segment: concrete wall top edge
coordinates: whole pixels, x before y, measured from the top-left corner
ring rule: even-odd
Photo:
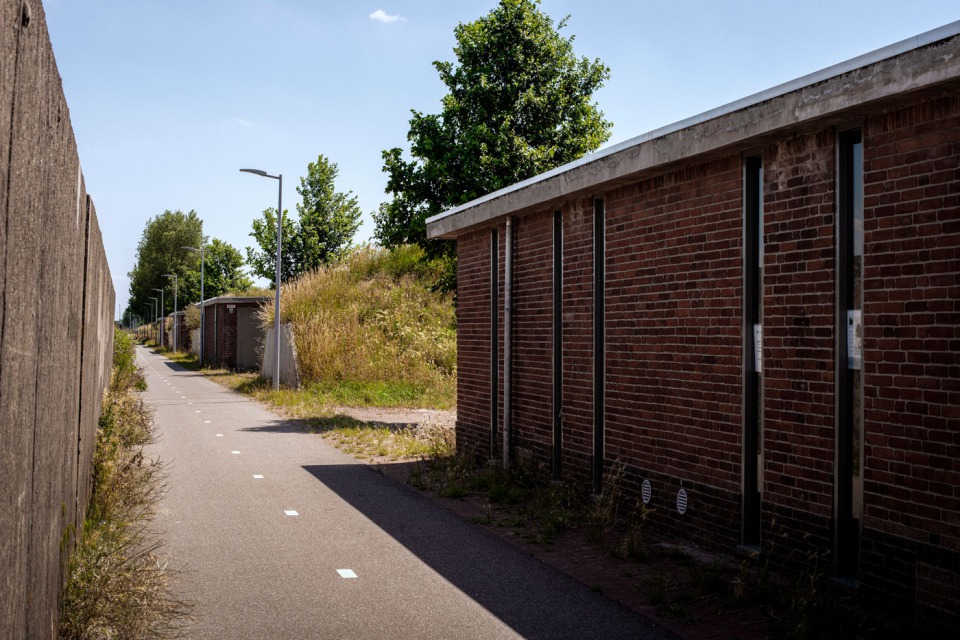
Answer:
[[[250,297],[232,296],[222,296],[205,300],[203,306],[205,307],[223,304],[262,304],[273,299],[273,295],[269,296],[254,296]],[[193,303],[194,307],[200,303]]]
[[[503,216],[591,189],[599,190],[613,181],[676,162],[749,141],[785,128],[830,117],[876,102],[960,79],[960,20],[934,30],[836,65],[663,128],[649,132],[429,218],[427,222],[427,236],[432,239],[454,239],[465,231]]]

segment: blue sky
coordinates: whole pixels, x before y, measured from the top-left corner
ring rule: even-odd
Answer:
[[[44,0],[48,26],[71,115],[87,187],[96,204],[118,300],[125,305],[137,245],[147,220],[167,209],[196,210],[204,221],[204,232],[241,248],[248,246],[252,220],[277,201],[277,182],[238,172],[239,167],[252,167],[284,175],[284,208],[295,209],[299,179],[321,152],[339,165],[338,190],[356,193],[365,218],[356,240],[368,240],[374,229],[369,215],[386,199],[381,150],[405,145],[411,108],[435,114],[445,90],[431,62],[453,59],[454,27],[487,14],[497,3],[493,0],[376,0],[366,3],[320,0]],[[758,0],[616,1],[542,0],[541,9],[556,20],[570,14],[566,35],[574,34],[577,55],[599,58],[611,68],[611,78],[595,98],[614,127],[610,145],[959,19],[957,0],[767,1]]]

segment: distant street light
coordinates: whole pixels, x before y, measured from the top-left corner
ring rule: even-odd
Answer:
[[[156,297],[148,297],[148,299],[153,300],[152,310],[153,312],[153,319],[151,323],[151,332],[153,329],[153,327],[156,323],[158,311],[159,299]]]
[[[200,321],[200,345],[199,364],[202,369],[204,362],[205,338],[205,330],[204,289],[205,257],[203,238],[201,236],[201,245],[199,249],[191,246],[184,246],[181,248],[201,253],[201,291],[200,312],[201,316]]]
[[[150,318],[152,318],[153,311],[154,311],[152,303],[148,303],[144,305],[147,310],[147,312],[141,324],[141,336],[145,341],[149,339],[150,322]],[[144,335],[144,330],[145,328],[148,334]]]
[[[281,324],[280,320],[281,302],[281,260],[282,226],[283,211],[282,206],[282,173],[275,176],[267,174],[265,171],[256,169],[241,169],[239,171],[279,180],[277,218],[275,289],[275,348],[274,389],[279,390],[280,367]]]
[[[161,292],[160,301],[160,312],[158,322],[158,327],[160,347],[164,347],[164,336],[165,332],[163,324],[165,314],[164,293],[164,289],[152,288],[152,290]]]
[[[178,311],[177,304],[178,306],[178,276],[175,274],[163,274],[163,277],[170,277],[174,278],[175,284],[175,295],[173,319],[173,327],[174,341],[173,350],[175,354],[179,348],[178,331],[179,323],[176,314]]]

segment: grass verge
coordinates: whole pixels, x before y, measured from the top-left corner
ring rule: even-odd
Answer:
[[[199,370],[206,377],[230,389],[266,404],[285,415],[301,421],[306,429],[321,435],[342,450],[361,459],[381,458],[388,461],[451,456],[455,448],[452,428],[428,421],[417,425],[396,425],[356,419],[335,411],[338,406],[385,407],[410,406],[402,400],[412,398],[401,386],[389,384],[345,382],[339,385],[315,385],[297,390],[286,388],[274,390],[271,383],[255,373],[237,372],[224,369],[200,368],[196,356],[190,354],[157,349],[169,359],[191,370]],[[444,408],[440,401],[433,402],[430,396],[420,395],[414,407]]]
[[[62,595],[59,637],[66,639],[109,638],[174,638],[183,636],[184,627],[189,618],[190,606],[171,594],[170,585],[175,573],[158,554],[161,543],[149,527],[155,506],[163,490],[165,475],[162,465],[143,456],[143,447],[152,440],[152,418],[136,392],[145,389],[145,381],[134,360],[134,342],[128,333],[119,330],[115,332],[113,369],[100,420],[94,461],[93,492],[76,550],[70,562],[69,573]]]

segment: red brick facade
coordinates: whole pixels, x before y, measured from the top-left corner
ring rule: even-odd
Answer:
[[[864,563],[870,582],[910,594],[915,584],[917,601],[960,612],[960,459],[960,97],[955,93],[911,107],[869,117],[864,124],[865,242],[870,251],[864,274],[864,315],[875,320],[865,325],[864,350],[866,441],[864,540]]]
[[[762,550],[786,531],[798,556],[831,557],[835,547],[837,300],[837,133],[848,125],[861,129],[863,144],[864,222],[863,295],[864,481],[858,581],[862,593],[949,617],[960,611],[960,257],[960,92],[955,87],[937,97],[919,97],[849,116],[855,120],[812,123],[716,153],[661,167],[657,172],[513,214],[513,448],[548,471],[553,450],[553,213],[562,211],[562,399],[561,477],[589,481],[594,439],[594,375],[604,376],[603,466],[626,468],[627,488],[636,493],[643,478],[653,483],[654,527],[733,552],[741,540],[741,489],[743,469],[744,339],[743,319],[744,155],[761,155],[763,166],[763,249]],[[502,394],[503,305],[499,304],[497,336],[491,336],[491,228],[499,231],[499,294],[502,303],[505,232],[502,218],[459,235],[458,446],[490,457],[491,392]],[[605,205],[605,372],[594,372],[594,201]],[[491,337],[496,345],[501,376],[491,390]],[[678,515],[674,499],[682,486],[690,497],[686,515]]]
[[[207,300],[204,305],[205,336],[203,340],[204,348],[204,362],[212,366],[234,369],[238,368],[238,324],[239,310],[243,308],[259,309],[266,299],[256,298],[236,298],[225,296]],[[262,343],[262,329],[258,334]]]

